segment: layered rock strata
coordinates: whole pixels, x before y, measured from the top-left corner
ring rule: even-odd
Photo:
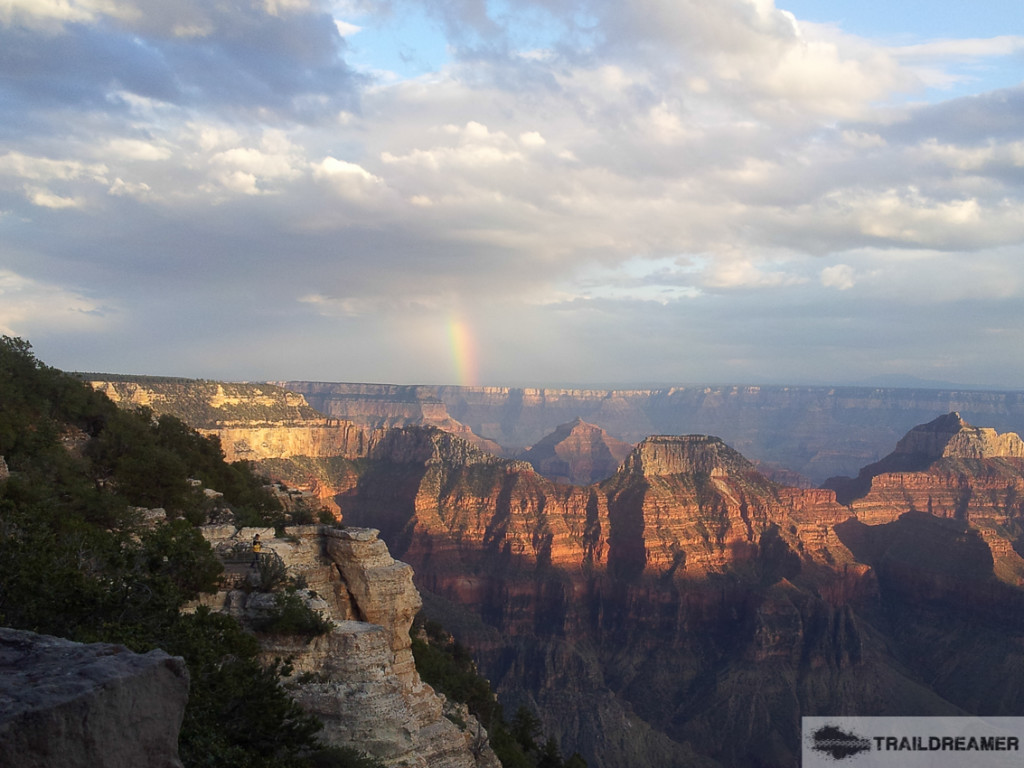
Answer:
[[[335,622],[332,631],[309,640],[292,636],[260,636],[266,659],[289,657],[292,661],[291,695],[305,708],[325,722],[321,736],[327,743],[359,749],[396,768],[499,768],[480,723],[463,710],[454,719],[467,723],[462,729],[445,716],[454,709],[419,678],[412,655],[409,629],[421,603],[409,565],[393,560],[376,530],[311,526],[286,528],[284,538],[274,538],[272,529],[204,528],[204,534],[217,551],[228,553],[260,532],[266,557],[280,556],[290,577],[307,586],[301,593],[310,607]],[[245,625],[254,626],[273,607],[274,595],[231,588],[204,602],[214,609],[236,616]]]
[[[336,498],[346,520],[380,526],[386,539],[415,567],[419,585],[439,601],[429,604],[479,652],[483,668],[510,706],[527,701],[542,711],[545,728],[559,737],[564,751],[578,750],[595,766],[698,764],[715,753],[715,708],[742,706],[748,683],[704,688],[709,660],[732,658],[751,685],[767,664],[780,667],[780,702],[814,681],[813,706],[825,708],[837,702],[827,679],[853,679],[865,640],[848,604],[878,591],[867,566],[857,562],[833,528],[851,515],[830,492],[780,488],[759,475],[747,460],[714,437],[655,437],[638,445],[616,475],[595,487],[554,485],[528,467],[499,462],[465,465],[435,456],[418,467],[393,468],[390,481],[366,473]],[[732,719],[728,732],[756,733],[794,747],[799,707],[791,705],[782,716],[774,700]],[[877,673],[896,687],[902,675],[886,667]],[[810,626],[834,626],[840,634],[824,636]],[[728,755],[727,764],[742,764],[743,756]],[[790,588],[768,589],[781,581]],[[803,674],[795,670],[813,661]]]
[[[387,385],[289,381],[277,383],[305,396],[315,408],[368,426],[384,423],[374,415],[384,401],[410,408],[408,419],[390,419],[389,427],[424,423],[414,411],[424,402],[442,402],[451,418],[510,451],[535,444],[559,425],[579,417],[632,444],[652,435],[700,433],[717,435],[749,458],[787,468],[820,483],[832,475],[855,474],[860,467],[881,458],[906,431],[943,413],[959,411],[968,419],[1004,431],[1024,432],[1024,393],[937,389],[906,389],[865,387],[693,386],[650,389],[561,389],[435,386],[402,387]]]
[[[957,416],[901,441],[901,465],[870,473],[870,493],[838,502],[834,491],[779,487],[756,472],[747,460],[720,440],[704,436],[662,437],[643,442],[612,478],[587,488],[553,484],[527,465],[487,457],[453,436],[426,429],[390,430],[359,459],[338,459],[317,465],[347,523],[378,527],[394,553],[413,565],[429,611],[479,654],[478,661],[510,711],[523,702],[538,712],[565,752],[578,750],[597,768],[676,765],[797,765],[800,715],[836,713],[926,715],[1024,712],[1021,583],[1021,460],[1012,455],[1015,443],[959,423]],[[864,405],[883,423],[891,418],[892,397],[880,390],[876,400],[835,392],[829,408],[804,415],[825,431]],[[706,388],[701,413],[739,413],[755,392]],[[800,403],[800,393],[778,390],[765,400],[786,430],[786,397]],[[536,404],[523,399],[516,413],[537,415]],[[799,422],[786,439],[803,441],[805,423]],[[265,470],[288,471],[286,462],[263,464]],[[608,400],[609,414],[628,402]]]
[[[503,452],[499,445],[477,435],[469,428],[449,417],[442,402],[424,403],[417,419],[361,419],[357,424],[332,407],[321,412],[310,406],[305,397],[273,384],[236,383],[150,377],[106,377],[90,376],[90,385],[122,406],[150,408],[156,415],[169,414],[181,419],[201,433],[219,436],[227,461],[284,458],[296,456],[357,458],[363,455],[384,430],[398,424],[434,427],[455,435],[483,450],[496,454]]]
[[[951,517],[977,522],[987,518],[1004,525],[1019,511],[1018,500],[1024,490],[1021,486],[1021,472],[1024,467],[1024,441],[1015,433],[998,434],[994,429],[973,427],[957,413],[953,412],[910,430],[885,458],[862,469],[856,478],[831,478],[828,485],[835,490],[840,501],[849,505],[862,521],[874,524],[890,522],[907,511],[921,511],[943,517]]]
[[[140,656],[122,646],[107,644],[83,644],[11,629],[0,629],[0,765],[21,768],[181,768],[176,745],[188,695],[189,678],[183,660],[155,650]]]

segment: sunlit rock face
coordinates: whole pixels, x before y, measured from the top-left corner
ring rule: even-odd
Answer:
[[[122,646],[102,643],[86,644],[0,627],[0,765],[22,768],[180,768],[177,741],[188,695],[189,679],[183,660],[159,651],[137,654]]]
[[[310,406],[304,397],[271,384],[234,383],[187,379],[152,377],[120,377],[109,379],[90,377],[91,386],[122,406],[140,406],[150,408],[156,415],[171,414],[197,428],[239,423],[250,425],[289,422],[297,423],[319,421],[323,417]]]
[[[276,382],[279,386],[302,394],[317,411],[330,417],[347,421],[372,429],[418,426],[434,427],[458,436],[475,447],[499,455],[504,451],[497,443],[475,432],[472,428],[452,417],[444,401],[423,387],[411,386],[364,384],[343,384],[319,382]]]
[[[552,481],[580,485],[589,485],[605,479],[614,474],[632,449],[631,445],[614,438],[599,427],[578,419],[561,425],[554,431],[522,454],[520,458],[529,463],[539,473]]]
[[[451,707],[420,679],[414,665],[409,630],[422,602],[409,565],[394,560],[375,529],[297,526],[286,529],[284,538],[274,538],[272,529],[234,529],[231,525],[204,528],[204,535],[216,549],[230,549],[233,543],[249,541],[259,531],[265,551],[281,557],[291,578],[297,578],[308,587],[301,592],[310,606],[335,622],[331,632],[308,641],[294,636],[260,636],[265,659],[290,658],[293,672],[286,686],[294,699],[324,722],[321,738],[329,744],[353,747],[376,757],[389,766],[417,768],[498,768],[499,764],[479,723],[464,711],[458,717],[467,724],[461,729],[444,716]],[[272,605],[273,596],[235,588],[205,600],[210,607],[235,616],[245,625],[251,625]]]
[[[894,451],[878,462],[864,467],[856,478],[830,478],[828,486],[835,489],[839,499],[848,504],[862,521],[870,523],[890,522],[905,511],[919,511],[974,523],[985,529],[1009,524],[1021,511],[1021,472],[1024,467],[1024,444],[1016,433],[999,434],[994,429],[973,427],[955,412],[914,428],[898,442]]]

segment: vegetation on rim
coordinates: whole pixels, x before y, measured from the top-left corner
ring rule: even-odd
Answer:
[[[222,567],[195,526],[205,520],[214,503],[201,492],[204,485],[223,492],[223,502],[236,514],[265,525],[280,516],[280,505],[245,464],[225,464],[218,440],[198,435],[173,416],[122,410],[79,379],[38,362],[25,340],[4,336],[0,338],[0,451],[11,474],[0,482],[0,624],[84,642],[116,642],[141,653],[158,647],[185,659],[190,675],[190,691],[179,743],[181,759],[186,767],[321,768],[374,765],[350,750],[324,749],[315,739],[321,724],[298,707],[281,687],[278,667],[265,668],[257,662],[258,642],[232,618],[200,609],[190,614],[179,611],[184,604],[216,588]],[[285,625],[302,624],[301,631],[315,629],[284,599],[280,619]],[[146,523],[138,508],[164,508],[166,522]]]

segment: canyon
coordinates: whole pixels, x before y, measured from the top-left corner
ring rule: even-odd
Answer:
[[[454,420],[463,432],[501,446],[504,455],[511,457],[553,432],[558,426],[579,418],[632,445],[653,434],[714,434],[753,461],[801,475],[815,486],[836,475],[850,475],[882,457],[905,432],[942,414],[958,411],[969,421],[1005,432],[1024,433],[1024,392],[853,387],[700,385],[628,390],[386,385],[295,381],[281,381],[276,384],[301,396],[318,412],[366,427],[444,426]]]
[[[704,434],[644,436],[612,475],[596,483],[571,485],[550,480],[525,461],[501,458],[435,426],[344,422],[336,411],[304,424],[255,419],[253,426],[206,423],[203,428],[220,435],[225,451],[255,461],[261,472],[297,488],[308,488],[347,525],[377,528],[393,555],[412,566],[425,611],[469,647],[507,708],[525,705],[539,714],[545,731],[556,736],[564,753],[579,751],[593,767],[798,765],[801,714],[1024,714],[1023,592],[1024,464],[1019,437],[975,425],[954,409],[924,419],[824,489],[774,483],[730,441]],[[862,436],[872,421],[882,424],[892,403],[882,399],[857,417]],[[985,392],[990,405],[1012,419],[1019,399]],[[803,422],[831,423],[841,411],[803,415]],[[329,447],[316,430],[352,435]],[[933,393],[915,403],[948,401]],[[727,406],[742,413],[744,396]]]

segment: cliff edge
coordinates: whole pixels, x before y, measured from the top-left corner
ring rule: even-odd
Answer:
[[[273,538],[273,529],[236,529],[232,526],[206,526],[202,533],[217,551],[230,551],[259,531],[264,541],[264,557],[279,557],[293,581],[307,585],[298,592],[309,606],[333,622],[331,631],[311,639],[293,635],[260,635],[265,659],[291,658],[292,675],[285,682],[293,699],[324,723],[321,739],[330,745],[356,748],[395,768],[501,768],[482,727],[469,713],[448,702],[419,678],[411,651],[410,627],[422,603],[410,565],[394,560],[375,529],[298,526],[285,529],[285,537]],[[240,583],[202,601],[211,608],[237,617],[244,625],[256,626],[275,601],[273,595],[244,589]],[[461,729],[452,720],[466,723]]]

